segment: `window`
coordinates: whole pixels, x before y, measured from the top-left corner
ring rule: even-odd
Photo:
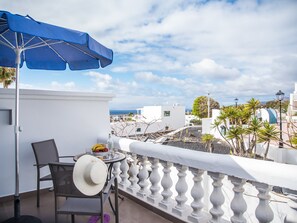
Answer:
[[[164,117],[169,117],[170,115],[170,111],[164,111]]]
[[[137,128],[136,131],[137,132],[141,132],[141,128]]]

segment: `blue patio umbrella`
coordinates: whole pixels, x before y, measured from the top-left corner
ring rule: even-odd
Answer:
[[[29,216],[20,216],[20,209],[19,184],[19,134],[20,130],[19,121],[19,72],[25,61],[26,65],[29,69],[58,70],[65,70],[67,63],[70,70],[80,70],[102,68],[107,66],[112,63],[113,57],[113,51],[100,44],[86,33],[73,30],[52,25],[37,21],[29,16],[22,16],[4,11],[0,11],[0,66],[16,68],[15,106],[15,178],[14,217],[6,222],[32,222],[34,219]]]

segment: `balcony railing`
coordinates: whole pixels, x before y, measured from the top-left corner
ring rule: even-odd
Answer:
[[[297,190],[297,166],[228,155],[212,154],[184,149],[175,147],[142,142],[113,136],[115,148],[127,154],[128,159],[114,166],[113,173],[118,179],[121,190],[152,206],[185,222],[231,222],[235,223],[254,222],[266,223],[271,222],[297,222],[296,196],[288,196],[272,191],[273,186],[280,188],[286,188],[294,191]],[[106,138],[99,136],[98,142],[106,142]]]

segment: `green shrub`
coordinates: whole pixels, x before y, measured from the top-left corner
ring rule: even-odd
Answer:
[[[189,122],[195,125],[201,125],[202,124],[202,120],[200,119],[193,119]]]

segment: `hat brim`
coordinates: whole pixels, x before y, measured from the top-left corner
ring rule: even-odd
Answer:
[[[73,181],[78,190],[85,195],[89,196],[93,196],[99,193],[103,188],[105,184],[107,178],[107,174],[108,170],[107,166],[103,161],[96,157],[89,155],[82,155],[76,162],[74,166],[73,175]],[[85,180],[84,174],[87,167],[91,162],[96,162],[96,172],[98,169],[98,173],[99,183],[97,184],[91,184]]]

